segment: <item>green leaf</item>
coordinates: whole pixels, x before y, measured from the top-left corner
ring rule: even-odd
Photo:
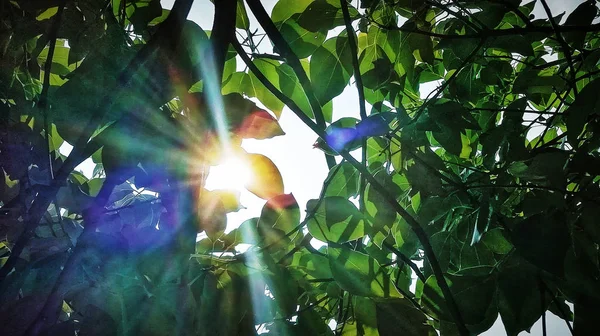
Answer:
[[[471,242],[471,246],[479,242],[483,234],[487,231],[489,227],[492,214],[492,208],[490,202],[490,192],[483,192],[480,203],[480,207],[477,214],[476,223],[473,233]]]
[[[284,22],[290,19],[294,14],[298,14],[304,12],[305,10],[314,0],[284,0],[282,1],[278,1],[274,7],[272,12],[271,17],[274,22]]]
[[[378,231],[382,230],[389,231],[396,219],[397,215],[396,211],[391,207],[386,197],[374,189],[372,184],[369,183],[366,188],[365,193],[365,209],[367,214],[372,220],[373,230]],[[392,179],[386,172],[382,170],[374,174],[375,179],[389,190],[386,190],[393,195],[398,195],[401,193],[400,188],[396,186]],[[372,232],[373,235],[376,232]]]
[[[513,93],[523,93],[536,94],[534,93],[550,94],[554,92],[554,90],[562,90],[566,85],[566,81],[559,76],[554,74],[547,74],[532,70],[525,70],[518,75],[513,85]]]
[[[70,48],[65,47],[56,45],[52,59],[51,73],[65,76],[75,69],[75,66],[69,67],[69,56]],[[44,66],[47,60],[48,56],[49,48],[43,49],[38,56],[38,61],[40,66]]]
[[[282,92],[284,94],[295,102],[305,115],[311,118],[315,118],[313,112],[307,97],[293,69],[289,65],[285,64],[281,64],[276,70],[279,77],[279,85]]]
[[[455,276],[447,275],[446,279],[463,319],[469,330],[474,334],[478,334],[490,328],[495,321],[497,316],[496,297],[496,282],[493,276]],[[445,321],[453,321],[450,312],[438,283],[435,277],[432,276],[427,279],[422,298],[424,304],[432,310],[436,316]]]
[[[317,49],[312,56],[310,62],[310,76],[317,99],[324,104],[340,94],[344,89],[352,75],[351,56],[347,37],[337,37],[328,40]]]
[[[356,196],[358,189],[359,174],[355,167],[349,163],[344,161],[331,169],[326,180],[327,185],[325,191],[325,196],[340,196],[346,198],[348,198]]]
[[[410,34],[407,41],[411,49],[416,60],[427,63],[433,66],[435,57],[433,50],[433,45],[431,37],[425,35],[419,34]]]
[[[283,194],[284,190],[283,180],[278,169],[272,161],[266,156],[259,154],[246,154],[244,159],[248,161],[248,165],[252,171],[252,178],[245,186],[250,192],[263,199],[269,199]]]
[[[244,77],[243,80],[247,80],[243,84],[244,92],[249,96],[258,98],[265,106],[279,117],[283,109],[284,105],[280,100],[263,85],[252,72],[248,77]],[[273,60],[257,59],[253,61],[257,67],[266,78],[277,87],[279,82],[277,68],[280,64]]]
[[[561,217],[561,213],[544,213],[527,218],[517,224],[511,233],[512,241],[518,251],[525,259],[538,267],[558,276],[563,276],[564,272],[564,262],[569,245],[569,240],[564,238],[569,236],[569,231],[566,225],[565,219]]]
[[[310,200],[307,205],[307,211],[314,214],[308,222],[307,226],[309,231],[315,238],[325,242],[329,242],[342,243],[360,238],[365,235],[365,224],[363,216],[354,205],[346,198],[335,196],[330,197],[325,197],[316,209],[318,200]]]
[[[367,162],[369,166],[379,167],[387,162],[389,158],[388,151],[388,147],[389,141],[382,137],[369,137],[366,142],[367,148]],[[359,133],[362,130],[358,129]]]
[[[427,316],[417,309],[407,300],[403,299],[399,300],[391,300],[384,302],[376,303],[377,311],[377,325],[380,336],[402,335],[411,336],[433,336],[437,335],[434,328],[428,324]]]
[[[482,82],[487,85],[501,85],[505,81],[509,80],[512,76],[513,68],[509,62],[505,61],[491,61],[481,69],[480,73],[480,77]]]
[[[422,193],[428,195],[442,195],[444,192],[442,183],[439,177],[434,174],[430,169],[422,165],[417,164],[409,167],[406,172],[406,176],[411,186]]]
[[[578,6],[567,18],[564,25],[590,25],[593,21],[596,16],[598,9],[593,1],[585,1]],[[565,41],[577,49],[582,49],[585,42],[586,32],[568,32],[563,34]]]
[[[127,6],[128,18],[133,25],[136,33],[142,33],[146,28],[151,21],[156,18],[162,16],[162,8],[161,4],[159,0],[145,0],[139,1],[139,0],[134,3],[128,3]]]
[[[41,21],[48,19],[54,16],[58,11],[58,7],[50,7],[36,17],[36,20]]]
[[[222,88],[222,94],[225,95],[232,93],[244,93],[245,86],[250,80],[246,77],[251,76],[244,72],[233,72],[224,82]]]
[[[229,78],[236,70],[236,64],[237,62],[235,57],[226,61],[224,65],[223,76],[223,82],[226,82]]]
[[[238,0],[237,2],[236,17],[236,28],[241,29],[245,29],[243,30],[249,29],[250,25],[249,18],[248,18],[244,2],[243,0]]]
[[[412,256],[417,250],[417,248],[420,244],[417,237],[408,223],[403,220],[399,220],[394,224],[392,228],[391,233],[396,243],[395,245],[399,251],[408,256]]]
[[[448,49],[452,51],[455,56],[462,60],[466,59],[477,47],[479,43],[479,39],[463,38],[465,39],[441,39],[437,46],[438,49]],[[447,70],[454,69],[457,67],[450,67],[446,66]],[[448,57],[444,52],[444,60]]]
[[[377,320],[376,301],[368,297],[356,296],[352,296],[352,304],[353,304],[356,321],[364,325],[373,327],[377,327]]]
[[[571,145],[575,147],[579,146],[578,138],[583,131],[588,118],[591,115],[600,113],[600,100],[598,94],[597,94],[600,89],[600,79],[595,79],[583,88],[573,103],[565,112],[567,115],[566,123],[567,129],[567,137]]]
[[[461,154],[463,146],[460,131],[443,125],[441,131],[433,132],[431,133],[435,139],[446,151],[450,153],[458,156]]]
[[[329,279],[333,277],[333,276],[329,267],[329,263],[327,257],[317,254],[305,252],[300,253],[296,254],[295,253],[291,263],[291,267],[297,268],[303,271],[303,276],[306,275],[311,278],[318,279]]]
[[[95,178],[88,181],[87,181],[86,185],[88,190],[87,189],[87,194],[91,196],[92,197],[96,197],[102,186],[104,184],[105,178]]]
[[[313,0],[302,13],[297,16],[297,20],[298,24],[309,31],[314,32],[330,30],[338,26],[344,25],[344,21],[343,14],[341,10],[339,2],[334,0]],[[358,13],[355,8],[349,5],[349,11],[351,19],[357,17]]]
[[[357,252],[345,247],[335,247],[330,244],[328,247],[327,252],[332,273],[334,278],[341,288],[355,295],[367,297],[381,297],[385,298],[390,297],[403,298],[395,288],[389,276],[384,269],[380,267],[376,260],[363,253]]]
[[[280,230],[284,233],[287,234],[299,225],[300,221],[300,211],[295,197],[291,194],[283,194],[269,199],[267,203],[263,207],[259,221],[259,226],[261,226]]]
[[[479,5],[482,10],[480,12],[472,14],[478,21],[483,23],[487,28],[492,29],[496,28],[502,21],[506,13],[510,13],[510,9],[507,5],[494,3],[481,3]]]
[[[325,322],[325,321],[315,310],[311,309],[306,311],[299,315],[298,320],[298,325],[299,329],[306,333],[310,335],[327,336],[334,336],[333,332],[329,326]]]
[[[520,258],[513,256],[507,262],[498,278],[498,285],[497,289],[498,297],[498,310],[508,336],[516,336],[522,331],[529,330],[534,323],[538,320],[541,315],[541,310],[540,306],[541,302],[538,278],[538,273],[535,268],[525,261]],[[543,300],[549,305],[551,298],[547,297]]]
[[[324,42],[326,35],[323,31],[313,32],[308,31],[297,23],[295,19],[296,15],[302,13],[314,1],[310,0],[283,0],[277,2],[273,9],[271,18],[296,55],[301,59],[308,57]]]
[[[516,53],[520,54],[524,56],[534,56],[534,51],[532,47],[530,42],[523,35],[516,35],[500,36],[492,39],[487,43],[487,47],[501,49],[512,53]]]
[[[485,245],[488,249],[495,253],[500,254],[506,254],[510,252],[513,247],[511,243],[505,237],[503,232],[504,230],[500,228],[495,228],[486,232],[481,239],[481,243]]]

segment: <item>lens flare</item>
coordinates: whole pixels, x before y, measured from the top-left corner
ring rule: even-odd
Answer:
[[[216,166],[210,168],[208,177],[206,183],[206,189],[211,190],[221,189],[242,191],[245,190],[245,186],[252,181],[252,172],[246,161],[234,155],[228,155]]]

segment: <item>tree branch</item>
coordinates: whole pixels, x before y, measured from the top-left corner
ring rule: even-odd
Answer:
[[[458,75],[475,56],[477,53],[483,46],[486,40],[487,39],[482,39],[479,43],[463,61],[452,75],[445,81],[435,90],[430,93],[426,98],[425,102],[421,105],[415,113],[413,119],[408,123],[411,124],[418,121],[419,117],[434,100],[438,98],[448,85],[454,81]],[[399,123],[397,127],[391,133],[394,134],[403,127],[406,126]],[[433,95],[430,99],[430,97],[433,93]]]
[[[50,42],[48,53],[44,66],[44,76],[42,89],[39,101],[39,106],[42,110],[44,126],[44,132],[46,139],[46,148],[48,157],[47,165],[49,180],[53,180],[54,176],[52,161],[52,157],[50,151],[50,125],[48,117],[48,92],[50,85],[50,78],[54,54],[57,40],[57,36],[65,6],[67,0],[62,0],[59,6],[49,33],[48,34],[48,38]]]
[[[573,63],[571,52],[569,46],[564,39],[560,31],[559,32],[559,27],[557,23],[556,23],[549,7],[546,0],[540,0],[541,3],[547,15],[552,27],[554,30],[557,39],[559,43],[562,48],[570,70],[573,82],[569,83],[577,96],[577,89],[576,84],[574,80],[576,76],[576,72]]]
[[[555,31],[555,28],[544,26],[534,26],[524,28],[520,27],[504,29],[485,30],[478,33],[466,34],[461,35],[457,34],[443,34],[409,27],[385,25],[377,22],[371,18],[371,23],[381,29],[401,31],[402,32],[419,34],[444,39],[475,39],[515,35],[524,35],[532,33],[546,33],[551,34],[559,32],[561,33],[570,32],[600,32],[600,23],[585,26],[571,25],[558,25]]]
[[[220,0],[214,2],[215,8],[214,18],[210,40],[215,58],[215,66],[216,68],[219,87],[222,79],[225,61],[228,48],[230,44],[235,38],[235,33],[236,13],[237,5],[236,0]]]
[[[366,167],[362,165],[346,151],[340,154],[356,168],[359,172],[365,176],[367,180],[376,191],[383,196],[388,204],[408,223],[420,242],[442,292],[455,323],[461,335],[468,335],[470,334],[465,324],[452,293],[447,283],[441,268],[427,234],[418,221],[412,216],[396,201],[396,197],[370,173]]]
[[[258,21],[281,54],[287,61],[298,77],[300,83],[307,96],[318,126],[324,129],[326,125],[322,109],[321,104],[317,99],[309,79],[301,64],[299,59],[285,40],[267,13],[259,0],[247,0],[247,4]],[[330,170],[335,164],[335,160],[331,155],[326,155],[326,161]]]
[[[352,64],[354,71],[354,76],[358,94],[359,106],[359,114],[361,119],[364,120],[367,118],[364,90],[358,57],[358,50],[355,31],[352,26],[352,22],[350,17],[347,0],[340,0],[341,7],[347,32],[350,50],[352,58]],[[365,178],[361,176],[359,190],[359,211],[365,211],[365,198],[366,182]],[[364,136],[361,142],[361,160],[366,166],[367,162],[367,140]]]
[[[539,276],[538,274],[538,288],[540,296],[540,307],[542,323],[542,334],[543,336],[547,336],[546,314],[546,308],[547,310],[545,299],[545,294],[543,281],[540,274]]]
[[[384,241],[383,245],[393,253],[397,256],[397,258],[408,265],[415,273],[420,280],[425,284],[426,280],[425,276],[421,271],[417,265],[408,257],[401,252],[392,245]]]
[[[449,288],[426,232],[420,225],[420,223],[405,210],[396,200],[395,196],[373,177],[366,167],[355,159],[347,151],[343,151],[339,154],[354,166],[366,179],[376,191],[382,195],[385,199],[394,209],[399,214],[406,220],[422,245],[445,299],[447,302],[452,316],[462,336],[470,334],[465,325],[457,305]],[[325,138],[324,130],[307,117],[297,105],[289,98],[284,95],[270,83],[244,52],[240,53],[240,55],[246,64],[259,80],[268,89],[277,97],[283,101],[295,114],[321,138]],[[243,50],[239,42],[235,41],[233,46],[238,50]]]
[[[502,5],[508,9],[521,19],[526,26],[529,27],[534,27],[529,18],[524,13],[519,10],[518,5],[514,5],[511,3],[507,1],[503,0],[486,0],[492,3],[496,3]]]

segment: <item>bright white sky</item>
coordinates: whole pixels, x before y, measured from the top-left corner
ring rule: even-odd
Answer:
[[[319,150],[313,149],[312,145],[316,139],[316,135],[295,116],[289,109],[285,108],[278,122],[287,135],[265,140],[244,140],[242,145],[247,152],[263,154],[270,158],[279,169],[283,177],[286,193],[293,193],[303,212],[308,199],[318,198],[322,183],[327,175],[328,171],[323,153]],[[259,216],[265,201],[257,197],[241,188],[241,204],[247,208],[228,215],[228,231],[240,225],[244,220]],[[358,117],[358,100],[355,87],[350,84],[339,97],[334,98],[333,103],[334,109],[333,120],[349,116]],[[209,0],[196,0],[188,17],[206,30],[211,30],[214,11],[214,5]],[[564,322],[548,312],[547,317],[548,336],[560,336],[570,334]],[[566,11],[570,13],[581,1],[572,0],[547,0],[555,16]],[[212,171],[206,186],[210,189],[231,188],[227,180],[226,172]],[[499,317],[493,327],[482,335],[497,336],[506,335]],[[540,3],[536,3],[534,13],[537,18],[546,17],[545,13]],[[277,0],[263,0],[262,2],[269,14]],[[532,328],[532,335],[541,335],[541,323],[539,320]],[[436,86],[430,85],[421,87],[421,93],[424,98]],[[261,28],[249,11],[251,29]],[[90,159],[80,166],[85,171],[91,171],[92,163]],[[163,8],[172,8],[174,0],[162,0]],[[263,42],[264,52],[272,52],[270,44]],[[238,59],[238,70],[244,70],[242,62]],[[528,335],[524,331],[521,335]]]

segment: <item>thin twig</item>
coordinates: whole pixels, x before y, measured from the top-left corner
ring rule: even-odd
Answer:
[[[403,208],[396,200],[395,195],[390,192],[387,188],[374,178],[367,168],[351,156],[346,150],[340,154],[361,173],[365,176],[367,180],[376,191],[383,196],[387,203],[408,223],[420,242],[438,283],[448,306],[448,308],[461,335],[469,335],[469,332],[465,324],[452,293],[445,278],[440,265],[427,234],[418,221]]]
[[[576,72],[574,67],[570,48],[564,39],[559,29],[559,25],[556,23],[549,7],[546,0],[540,0],[541,3],[546,13],[557,38],[558,42],[563,50],[564,55],[567,60],[573,82],[570,83],[576,97],[578,93],[577,89],[576,84],[574,80],[576,76]]]
[[[508,1],[502,0],[486,0],[492,3],[496,3],[501,4],[505,7],[509,9],[511,11],[523,21],[526,26],[530,28],[534,27],[530,20],[518,7],[518,5],[514,5]]]
[[[458,75],[475,56],[477,53],[483,46],[486,40],[484,37],[479,43],[463,61],[449,79],[443,82],[437,89],[433,91],[425,98],[425,102],[421,105],[410,122],[408,123],[411,124],[417,122],[421,114],[425,112],[425,111],[433,101],[439,97],[446,88],[451,83],[456,79]],[[403,127],[406,126],[399,123],[396,127],[391,133],[394,134]]]
[[[481,28],[476,26],[473,22],[469,21],[469,20],[459,13],[454,11],[444,4],[443,4],[439,2],[429,0],[425,0],[425,3],[427,3],[451,15],[462,22],[476,32],[480,32],[483,28],[487,28],[482,24],[481,23]],[[459,5],[456,1],[454,5]],[[474,17],[470,17],[471,19],[476,18]]]

